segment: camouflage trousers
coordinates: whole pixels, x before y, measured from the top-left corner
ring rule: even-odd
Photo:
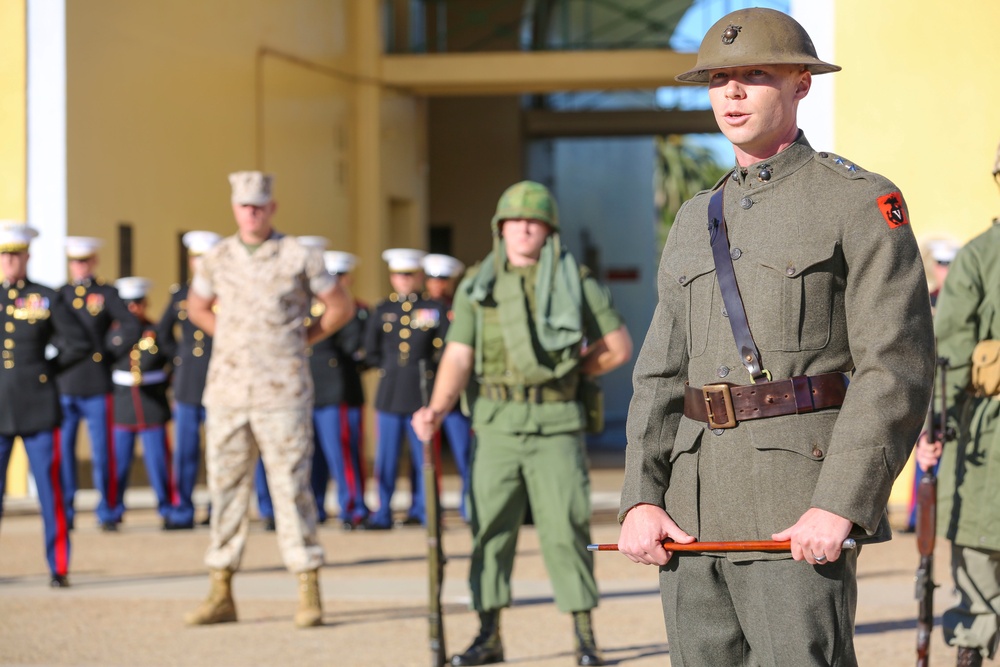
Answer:
[[[323,551],[316,538],[317,510],[310,486],[311,461],[314,447],[310,408],[269,411],[232,410],[213,408],[206,412],[206,457],[208,480],[212,506],[210,544],[205,559],[208,568],[238,570],[249,530],[248,509],[258,451],[264,463],[274,509],[277,538],[283,561],[289,571],[296,573],[318,569],[323,563]]]

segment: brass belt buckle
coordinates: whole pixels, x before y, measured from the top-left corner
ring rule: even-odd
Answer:
[[[702,391],[706,404],[706,410],[708,418],[708,424],[711,429],[723,429],[734,428],[737,424],[734,412],[732,396],[730,386],[723,383],[702,386]],[[727,419],[723,422],[716,422],[712,406],[711,394],[721,392],[726,412]]]

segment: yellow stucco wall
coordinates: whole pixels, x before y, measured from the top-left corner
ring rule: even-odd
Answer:
[[[917,238],[946,233],[964,242],[983,231],[1000,212],[1000,193],[990,174],[1000,138],[1000,89],[995,85],[998,48],[995,26],[1000,25],[1000,3],[989,0],[949,3],[946,10],[931,0],[835,0],[835,62],[845,69],[835,76],[835,149],[867,168],[885,174],[900,187],[906,199]],[[911,494],[914,464],[912,457],[894,486],[891,504],[905,509]]]
[[[0,0],[0,175],[0,219],[24,220],[26,216],[26,55],[25,0]],[[8,468],[7,492],[13,496],[24,495],[27,484],[27,460],[22,446],[15,446]]]
[[[0,0],[0,84],[0,173],[4,174],[0,182],[0,219],[24,219],[26,214],[25,188],[26,184],[26,57],[25,0]]]
[[[836,0],[835,61],[845,69],[835,76],[835,134],[837,150],[869,169],[885,174],[899,185],[906,199],[917,236],[946,231],[965,241],[984,230],[1000,212],[1000,194],[990,174],[1000,136],[1000,89],[995,84],[999,49],[995,26],[1000,25],[1000,3],[990,0],[972,0],[944,5],[931,0]]]
[[[360,6],[349,0],[213,0],[179,0],[169,3],[138,3],[127,0],[93,0],[86,3],[67,3],[68,197],[69,233],[101,236],[107,240],[99,272],[108,280],[118,277],[116,224],[129,221],[134,225],[134,272],[155,279],[152,312],[158,315],[178,274],[177,232],[204,227],[225,234],[234,232],[226,174],[234,170],[259,168],[276,173],[275,197],[280,206],[274,224],[285,233],[327,235],[335,248],[360,253],[369,267],[380,260],[362,245],[361,234],[378,234],[386,219],[358,221],[358,198],[391,195],[414,203],[414,227],[422,225],[425,197],[420,103],[398,93],[382,94],[374,108],[362,109],[355,103],[362,83],[357,70],[362,50],[380,50],[376,32],[360,40],[355,26]],[[380,128],[376,141],[398,126],[418,131],[394,132],[375,165],[381,176],[373,186],[357,176],[371,150],[358,148],[358,123],[373,123]],[[373,299],[383,288],[361,274],[357,290]],[[413,243],[423,243],[415,231]]]

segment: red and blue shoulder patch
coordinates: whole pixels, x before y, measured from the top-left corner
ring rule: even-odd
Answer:
[[[878,207],[889,227],[892,229],[909,224],[909,221],[904,206],[904,201],[901,193],[898,191],[881,196],[877,200]]]

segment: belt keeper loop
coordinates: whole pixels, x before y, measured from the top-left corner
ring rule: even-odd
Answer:
[[[809,376],[795,376],[790,379],[794,394],[796,414],[802,414],[814,411],[814,405],[811,386],[811,382]]]

